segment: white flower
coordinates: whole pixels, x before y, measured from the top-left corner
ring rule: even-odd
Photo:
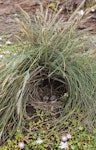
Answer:
[[[42,144],[43,142],[43,140],[39,138],[33,143],[36,144]]]
[[[67,136],[67,139],[71,139],[72,138],[71,134],[68,133],[66,136]]]
[[[7,42],[6,40],[6,45],[11,45],[12,43],[12,42],[8,40]]]
[[[24,142],[20,142],[19,141],[18,146],[20,149],[24,149],[25,145]]]
[[[66,142],[61,142],[59,146],[59,148],[64,149],[66,150],[68,147],[68,143]]]
[[[0,48],[1,47],[4,45],[0,44]]]
[[[68,138],[66,137],[68,136],[62,136],[61,139],[63,142],[66,142]]]
[[[2,53],[6,54],[10,54],[9,50],[7,50]]]
[[[81,10],[77,13],[82,16],[84,15],[84,11],[82,10]]]
[[[3,55],[0,55],[0,58],[3,58]]]

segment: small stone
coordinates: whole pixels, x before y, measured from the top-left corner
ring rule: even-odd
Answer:
[[[0,44],[0,48],[1,47],[4,45]]]
[[[3,55],[0,55],[0,58],[3,58]]]
[[[15,13],[14,16],[17,17],[18,15],[19,14]]]
[[[2,41],[2,37],[0,37],[0,41]]]
[[[12,43],[12,42],[8,40],[7,42],[6,40],[6,45],[11,45]]]
[[[92,7],[91,12],[95,12],[95,9],[93,8]]]
[[[83,16],[84,15],[84,11],[82,10],[81,10],[77,13],[79,13],[79,15]]]
[[[7,50],[2,53],[4,54],[10,54],[9,50]]]

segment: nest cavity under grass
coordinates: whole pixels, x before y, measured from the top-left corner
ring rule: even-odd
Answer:
[[[32,18],[34,18],[33,24],[28,14],[23,10],[22,11],[25,18],[25,22],[21,21],[17,19],[20,25],[23,32],[26,36],[26,46],[22,46],[21,51],[17,55],[13,56],[3,59],[0,63],[0,134],[3,140],[7,139],[10,135],[10,138],[19,126],[20,128],[26,120],[33,115],[36,109],[39,109],[49,113],[54,116],[55,114],[58,119],[57,125],[62,128],[62,122],[59,122],[59,120],[67,120],[75,116],[73,115],[79,112],[83,115],[83,119],[87,117],[90,121],[92,126],[95,127],[96,117],[96,61],[94,56],[87,52],[92,49],[92,39],[90,34],[86,31],[78,31],[79,24],[85,21],[83,17],[78,15],[77,10],[72,15],[67,22],[64,22],[62,17],[59,19],[60,12],[54,15],[48,13],[48,8],[45,12],[41,6],[41,11],[36,13],[38,14]]]

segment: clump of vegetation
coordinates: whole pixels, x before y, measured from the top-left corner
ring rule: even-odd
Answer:
[[[23,10],[22,11],[25,17],[24,21],[17,20],[19,23],[23,32],[26,36],[26,46],[21,47],[21,52],[20,49],[16,56],[11,56],[2,60],[0,63],[0,119],[0,136],[4,142],[8,137],[12,137],[16,130],[25,126],[27,127],[26,122],[28,122],[28,118],[33,119],[36,112],[36,109],[42,110],[51,114],[54,118],[51,122],[52,126],[55,125],[57,130],[64,128],[63,121],[66,121],[73,117],[73,118],[77,118],[79,113],[83,115],[82,119],[83,121],[86,117],[88,121],[88,127],[92,128],[95,127],[96,117],[96,91],[95,93],[96,87],[96,68],[95,55],[88,53],[94,48],[92,45],[92,37],[86,30],[80,31],[78,29],[80,24],[85,21],[84,16],[80,16],[78,13],[79,8],[70,16],[69,20],[65,22],[62,16],[60,19],[59,17],[61,9],[57,14],[53,15],[48,13],[48,8],[45,12],[42,7],[39,13],[38,11],[35,17],[34,15],[32,23],[28,14]],[[56,97],[54,102],[51,101],[53,95]],[[48,97],[48,101],[44,100],[46,95]],[[38,117],[35,121],[39,120]],[[86,15],[88,11],[86,11],[85,14]]]
[[[62,130],[59,132],[56,131],[54,126],[51,128],[50,124],[48,121],[50,117],[47,116],[44,112],[37,110],[36,115],[39,117],[41,117],[37,123],[33,121],[28,124],[27,123],[28,127],[26,133],[23,134],[22,131],[18,130],[15,135],[13,140],[7,140],[7,141],[6,145],[1,147],[0,150],[14,150],[12,149],[18,150],[23,149],[28,150],[32,149],[41,150],[52,150],[56,149],[58,150],[62,149],[71,150],[82,150],[82,149],[86,150],[90,150],[90,149],[94,150],[96,147],[96,135],[95,137],[96,130],[94,130],[94,134],[89,133],[87,129],[78,121],[73,119],[73,121],[71,118],[71,123],[72,127],[68,122],[64,122],[63,120],[63,125],[68,127],[67,130]],[[63,144],[63,148],[60,147],[61,143],[60,145],[61,142],[65,144],[65,147]],[[47,120],[47,124],[45,127],[44,124]],[[69,138],[66,139],[66,134]],[[50,130],[51,132],[48,131]],[[71,134],[68,134],[69,133]]]

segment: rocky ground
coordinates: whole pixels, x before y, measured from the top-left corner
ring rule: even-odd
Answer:
[[[67,2],[66,2],[62,0],[61,1],[59,0],[58,1],[52,0],[45,0],[47,1],[43,0],[0,0],[0,34],[4,35],[7,34],[17,34],[19,32],[17,22],[16,24],[15,18],[19,16],[20,18],[20,11],[18,7],[20,6],[25,10],[28,12],[33,12],[35,13],[38,8],[40,3],[42,3],[44,7],[45,7],[51,3],[55,3],[55,4],[58,8],[59,10],[62,6],[63,7],[63,11],[62,14],[65,18],[69,16],[67,16],[67,11],[70,15],[83,0],[70,0]],[[90,29],[92,33],[96,33],[96,10],[90,12],[89,16],[92,15],[91,19],[87,19],[89,20],[81,27],[79,28],[82,29],[90,27],[92,28]],[[82,9],[84,9],[85,6],[84,5]],[[94,0],[94,4],[96,3]],[[90,6],[91,8],[91,3]]]

